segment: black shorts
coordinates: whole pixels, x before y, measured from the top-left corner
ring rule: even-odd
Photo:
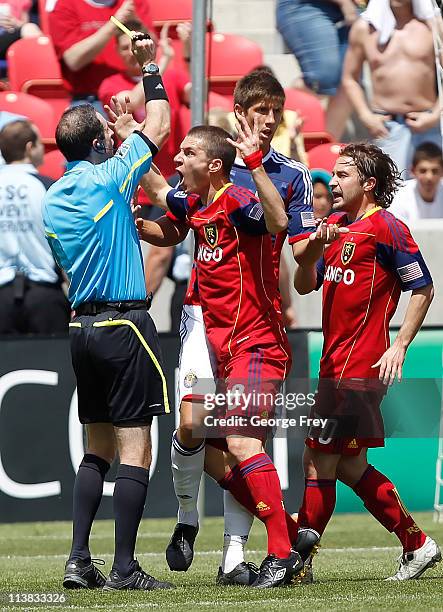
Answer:
[[[93,423],[110,422],[117,426],[130,426],[150,424],[153,416],[169,413],[166,379],[163,370],[159,341],[156,329],[147,309],[122,312],[111,310],[95,315],[75,316],[69,326],[72,361],[77,380],[78,408],[80,422],[84,424]]]

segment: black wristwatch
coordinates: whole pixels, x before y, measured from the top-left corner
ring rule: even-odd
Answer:
[[[149,75],[147,76],[155,75],[159,75],[159,67],[156,63],[150,62],[142,67],[142,71],[143,75]]]

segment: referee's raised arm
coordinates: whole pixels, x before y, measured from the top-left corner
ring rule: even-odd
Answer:
[[[151,38],[146,38],[147,34],[133,32],[132,37],[132,51],[140,66],[143,76],[143,85],[145,94],[146,114],[147,118],[141,131],[160,149],[167,139],[170,132],[170,109],[167,95],[163,85],[158,65],[153,62],[155,58],[155,45]]]

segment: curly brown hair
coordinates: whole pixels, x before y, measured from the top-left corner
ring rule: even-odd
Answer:
[[[376,179],[376,184],[374,190],[374,194],[377,204],[383,208],[388,208],[391,204],[395,194],[402,183],[401,175],[397,166],[390,156],[385,153],[378,147],[369,143],[351,143],[341,147],[340,154],[341,157],[348,157],[352,159],[356,167],[362,183],[372,177]]]

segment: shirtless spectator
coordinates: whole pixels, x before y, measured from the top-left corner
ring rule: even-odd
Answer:
[[[423,142],[441,143],[439,124],[440,112],[436,87],[435,57],[432,30],[433,10],[431,0],[370,0],[367,10],[351,29],[348,52],[345,59],[343,85],[360,119],[369,131],[375,143],[392,157],[401,171],[410,168],[414,149]],[[373,93],[371,103],[367,102],[359,80],[364,61],[369,63]]]
[[[98,99],[98,90],[102,81],[109,76],[123,70],[123,64],[116,50],[115,37],[118,29],[109,19],[113,14],[119,21],[126,22],[137,18],[152,30],[148,0],[57,0],[54,10],[48,14],[51,36],[60,62],[65,83],[72,95],[73,105],[89,102],[102,113],[104,109]]]

